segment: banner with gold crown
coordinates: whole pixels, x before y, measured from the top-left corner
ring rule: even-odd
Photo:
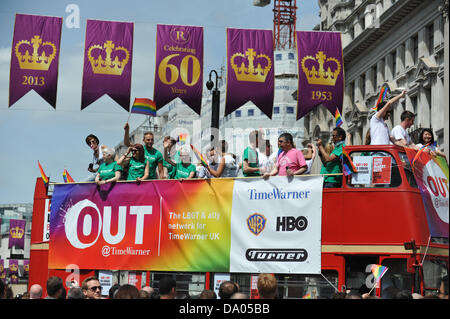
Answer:
[[[8,244],[8,248],[15,246],[19,249],[24,249],[25,228],[26,222],[25,220],[21,220],[11,219],[10,221],[9,240]]]
[[[16,14],[11,56],[10,71],[9,107],[31,90],[33,90],[48,102],[52,107],[56,108],[57,86],[60,45],[62,22],[62,18],[32,15]]]
[[[13,284],[17,284],[19,280],[19,263],[17,259],[9,259],[9,273],[10,283]]]
[[[85,108],[105,94],[107,94],[127,111],[129,110],[130,101],[132,58],[133,38],[134,24],[126,22],[118,22],[94,20],[87,20],[85,46],[82,89],[81,111]]]
[[[187,105],[198,114],[200,115],[201,109],[203,78],[203,27],[168,25],[163,25],[157,24],[157,31],[156,63],[154,87],[154,97],[153,99],[156,104],[157,110],[178,97]]]
[[[341,35],[339,32],[307,32],[300,31],[296,32],[297,38],[298,70],[297,120],[305,115],[318,105],[324,105],[334,116],[336,108],[342,113],[344,90],[344,71]]]
[[[272,111],[274,96],[273,38],[271,30],[257,30],[237,29],[227,28],[227,91],[226,96],[225,117],[249,101],[253,102],[258,108],[270,118],[272,117]]]

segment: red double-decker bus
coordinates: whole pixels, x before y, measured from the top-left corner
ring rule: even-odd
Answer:
[[[346,148],[352,158],[370,156],[390,158],[390,166],[385,169],[388,174],[388,180],[379,184],[372,181],[356,181],[350,176],[342,176],[342,188],[324,188],[322,202],[322,235],[321,239],[322,259],[322,275],[276,274],[279,286],[278,298],[301,298],[306,295],[316,298],[327,298],[337,291],[352,290],[361,294],[371,290],[378,296],[383,297],[384,288],[392,286],[398,289],[425,295],[431,294],[438,290],[441,279],[448,271],[449,251],[448,238],[434,238],[430,236],[425,208],[406,154],[402,147],[381,145],[379,146],[350,146]],[[44,287],[48,277],[55,275],[65,279],[66,286],[75,277],[81,282],[85,277],[98,274],[98,270],[79,270],[70,268],[58,270],[48,269],[48,226],[51,197],[41,179],[37,179],[34,201],[30,259],[29,285],[37,283]],[[203,289],[214,289],[214,284],[219,274],[209,273],[170,273],[176,276],[178,294],[198,295]],[[229,278],[239,284],[242,291],[253,297],[252,281],[258,274],[229,273],[231,274],[220,274],[221,278]],[[133,277],[139,286],[151,285],[157,287],[159,278],[167,273],[147,271],[135,271]],[[389,270],[383,277],[378,288],[373,289],[374,279],[370,269],[373,264],[386,266]],[[128,272],[116,270],[114,275],[121,285]]]

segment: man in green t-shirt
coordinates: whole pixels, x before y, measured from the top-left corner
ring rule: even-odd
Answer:
[[[164,148],[164,154],[165,160],[174,167],[175,172],[173,178],[174,179],[183,179],[194,178],[196,171],[196,167],[191,162],[191,158],[188,151],[185,149],[181,149],[179,152],[179,160],[177,161],[172,160],[168,154],[167,148]]]
[[[249,141],[250,145],[244,150],[242,168],[244,177],[256,176],[260,176],[259,165],[258,153],[257,151],[259,139],[259,134],[258,130],[255,130],[249,133]]]
[[[321,169],[320,174],[333,174],[342,173],[341,159],[343,148],[345,144],[346,133],[344,129],[337,127],[332,132],[332,141],[335,146],[333,151],[329,155],[322,144],[321,138],[317,141],[317,145],[319,150],[319,154],[322,161],[323,165]],[[324,188],[332,188],[341,187],[342,183],[342,175],[331,175],[333,176],[326,175],[324,178]]]
[[[157,150],[153,147],[154,142],[154,138],[153,133],[149,132],[145,132],[143,137],[145,158],[149,163],[149,175],[148,179],[159,179],[157,178],[164,179],[165,177],[163,167],[163,158],[162,153]],[[128,147],[132,146],[131,145],[129,137],[129,126],[127,122],[124,127],[125,132],[124,137],[124,144]],[[158,168],[158,177],[156,172],[156,168]]]

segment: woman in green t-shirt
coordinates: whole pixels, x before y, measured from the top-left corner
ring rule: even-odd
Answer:
[[[145,157],[144,149],[142,145],[137,143],[137,144],[132,145],[128,148],[127,152],[120,157],[117,163],[123,167],[128,166],[128,172],[127,181],[134,181],[134,180],[139,182],[148,178],[149,174],[149,161]],[[127,156],[132,153],[131,157]]]
[[[121,175],[122,167],[114,160],[115,154],[115,150],[107,146],[103,151],[103,157],[104,161],[98,169],[97,174],[95,178],[96,185],[103,185],[103,184],[115,182],[120,179]]]

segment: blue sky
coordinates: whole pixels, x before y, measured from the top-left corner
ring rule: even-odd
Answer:
[[[97,135],[102,143],[114,147],[123,139],[123,126],[129,114],[106,95],[89,106],[84,111],[80,111],[83,56],[86,19],[134,22],[134,41],[131,97],[153,97],[153,83],[155,63],[156,24],[165,24],[204,26],[204,73],[208,74],[211,69],[219,69],[226,57],[226,28],[273,29],[273,3],[265,7],[253,7],[253,0],[163,0],[93,1],[19,0],[9,1],[1,0],[0,5],[0,136],[1,144],[0,165],[0,204],[19,203],[32,203],[36,178],[40,176],[37,164],[38,159],[52,182],[62,182],[62,172],[65,167],[76,181],[81,181],[88,176],[87,167],[92,157],[92,152],[85,143],[85,137],[91,133]],[[57,100],[56,110],[32,90],[8,109],[10,63],[15,13],[63,17]],[[319,21],[319,8],[316,0],[297,1],[297,30],[311,30]],[[67,28],[65,22],[69,14],[65,11],[68,4],[76,4],[80,10],[80,28]],[[132,131],[146,118],[135,114],[129,121]]]

